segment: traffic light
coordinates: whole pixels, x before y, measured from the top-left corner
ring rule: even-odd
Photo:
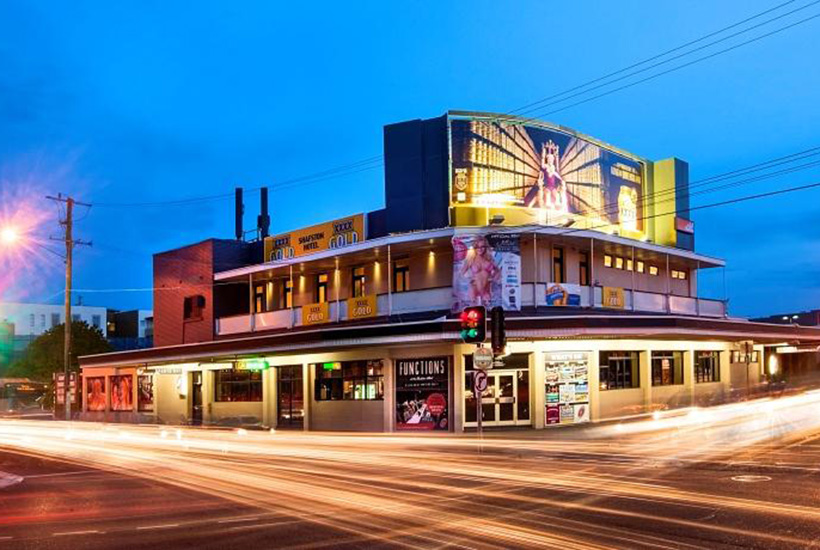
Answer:
[[[464,309],[461,314],[460,318],[461,324],[461,330],[460,334],[464,343],[483,343],[486,338],[486,310],[484,306],[472,306]]]
[[[504,309],[498,305],[490,310],[491,340],[491,346],[494,354],[502,354],[506,346],[505,321]]]

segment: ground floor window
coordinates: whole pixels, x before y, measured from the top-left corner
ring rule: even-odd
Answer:
[[[315,374],[315,397],[317,401],[330,400],[383,400],[384,394],[383,361],[380,359],[337,362],[329,362],[314,364]]]
[[[661,351],[657,352],[652,352],[652,386],[675,385],[679,385],[684,383],[683,376],[683,352],[677,351]]]
[[[262,401],[262,372],[258,370],[245,370],[223,369],[215,372],[215,401],[220,402],[255,402]]]
[[[601,351],[599,359],[599,381],[601,390],[608,390],[634,388],[640,387],[639,364],[639,352],[635,351]]]
[[[720,353],[717,351],[697,351],[695,361],[695,377],[697,383],[720,382]]]

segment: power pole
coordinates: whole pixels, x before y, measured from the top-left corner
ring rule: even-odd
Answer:
[[[77,202],[71,197],[58,194],[57,197],[47,196],[47,199],[66,204],[66,214],[65,219],[59,222],[65,227],[64,237],[53,239],[64,241],[66,250],[65,262],[66,266],[64,299],[65,299],[64,347],[64,367],[63,392],[66,420],[71,420],[70,383],[70,373],[71,331],[72,326],[71,307],[72,274],[73,264],[73,249],[75,245],[84,245],[91,246],[91,242],[82,241],[73,239],[73,209],[75,204],[90,207],[90,204]],[[77,388],[78,394],[81,388]],[[79,384],[79,377],[77,383]]]

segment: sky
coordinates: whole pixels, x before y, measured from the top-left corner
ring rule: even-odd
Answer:
[[[64,269],[48,237],[60,235],[57,206],[43,196],[62,192],[93,205],[77,208],[76,236],[94,243],[75,251],[75,284],[86,304],[122,308],[151,308],[152,254],[212,237],[233,238],[232,197],[159,206],[144,203],[229,195],[235,186],[270,186],[273,233],[384,206],[383,171],[377,162],[346,175],[276,188],[284,182],[381,155],[384,124],[441,115],[448,109],[507,112],[693,40],[781,3],[775,0],[647,2],[643,0],[555,2],[167,2],[56,2],[0,0],[0,216],[27,216],[43,244],[0,265],[1,299],[60,301]],[[819,18],[656,79],[544,117],[652,160],[676,156],[689,162],[693,181],[820,145],[816,52],[820,51]],[[726,259],[726,285],[731,315],[750,316],[820,307],[820,189],[694,212],[697,251]],[[692,198],[693,206],[819,181],[817,167],[757,183]],[[711,269],[700,276],[703,296],[724,297],[723,272]],[[820,12],[814,5],[761,29],[758,34]],[[247,197],[245,227],[255,223],[258,195]],[[810,4],[801,0],[786,5],[772,16]]]

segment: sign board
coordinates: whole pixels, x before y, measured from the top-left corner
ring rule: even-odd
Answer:
[[[237,361],[236,366],[236,370],[245,370],[249,371],[260,370],[265,370],[270,366],[266,359],[258,358],[253,359],[246,359]]]
[[[482,395],[486,390],[488,386],[488,376],[485,370],[478,370],[473,372],[473,388],[475,396]]]
[[[475,350],[473,354],[473,364],[476,369],[483,370],[492,368],[494,356],[492,350],[489,348],[480,347]]]
[[[694,221],[679,217],[675,217],[675,224],[676,230],[685,233],[690,234],[694,234]]]
[[[329,305],[326,301],[325,303],[311,304],[302,306],[302,325],[312,325],[326,323],[330,321],[330,316]]]
[[[64,405],[65,399],[65,377],[64,373],[55,373],[55,401],[57,405]],[[73,404],[77,402],[77,373],[73,372],[69,372],[69,402]]]
[[[547,285],[546,294],[546,303],[550,306],[581,306],[581,285],[557,283],[551,283]]]
[[[348,319],[354,320],[374,317],[378,314],[377,299],[377,295],[369,295],[360,297],[350,298],[347,301],[347,313]]]
[[[427,358],[399,359],[395,361],[395,382],[396,428],[400,430],[449,430],[449,405],[450,357],[429,357]]]
[[[365,240],[365,218],[363,213],[339,219],[283,234],[264,238],[264,262],[292,259],[314,253],[345,247]]]
[[[602,287],[602,307],[623,309],[625,306],[624,292],[623,288],[613,287]]]

